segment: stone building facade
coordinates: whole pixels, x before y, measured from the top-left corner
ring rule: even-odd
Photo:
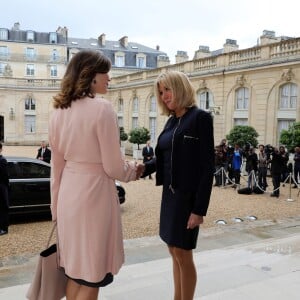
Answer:
[[[137,43],[129,42],[127,35],[116,41],[106,40],[105,34],[101,34],[97,39],[82,39],[69,37],[67,27],[60,27],[54,32],[38,32],[31,30],[22,30],[19,23],[15,23],[12,29],[0,28],[0,140],[8,144],[40,144],[40,140],[48,140],[48,121],[52,106],[51,102],[54,95],[59,91],[60,83],[69,60],[77,52],[83,49],[93,49],[101,51],[111,59],[112,65],[110,76],[122,75],[144,70],[149,70],[169,64],[169,59],[165,52],[160,51],[158,46],[154,49]]]
[[[153,145],[167,118],[160,115],[156,102],[153,83],[162,71],[175,70],[185,72],[190,78],[197,93],[197,100],[200,107],[211,112],[214,117],[215,143],[219,143],[235,125],[250,125],[256,129],[259,134],[259,143],[278,145],[280,131],[287,128],[292,122],[300,120],[300,103],[299,98],[300,88],[300,38],[275,37],[273,32],[265,31],[261,37],[259,45],[251,48],[239,50],[235,40],[227,40],[222,49],[211,52],[207,46],[200,46],[196,52],[193,60],[188,60],[186,53],[181,51],[177,53],[177,63],[170,66],[166,55],[162,60],[162,64],[152,68],[146,68],[139,71],[115,74],[112,78],[108,94],[104,96],[112,101],[118,116],[119,125],[124,127],[127,134],[133,127],[144,126],[150,130]],[[25,50],[32,47],[32,41],[16,42],[3,40],[3,30],[0,29],[0,139],[9,144],[39,144],[41,140],[48,140],[48,121],[52,108],[52,98],[59,90],[60,81],[71,53],[78,51],[78,44],[72,46],[65,41],[66,36],[63,30],[57,32],[58,43],[51,43],[49,34],[42,37],[49,40],[43,44],[33,44],[37,51],[28,50],[29,58],[35,53],[41,61],[35,63],[34,76],[32,76],[31,60],[28,61]],[[53,68],[54,49],[57,54],[56,58],[57,66]],[[129,153],[133,146],[125,141]],[[6,45],[13,50],[7,54]],[[128,43],[126,38],[121,43]],[[71,45],[73,40],[69,38]]]
[[[126,132],[137,126],[144,126],[150,130],[154,145],[158,134],[162,129],[166,119],[159,114],[155,103],[154,89],[153,85],[155,78],[162,72],[170,70],[182,71],[188,75],[197,93],[197,100],[200,107],[211,112],[214,117],[215,143],[219,143],[235,125],[249,125],[255,128],[259,135],[259,143],[266,144],[278,145],[281,129],[287,129],[290,124],[300,120],[300,103],[299,99],[300,85],[300,38],[288,38],[284,37],[276,38],[273,32],[266,31],[261,37],[260,45],[247,49],[239,50],[235,41],[227,40],[223,49],[216,54],[209,52],[208,47],[200,47],[196,54],[197,59],[187,61],[145,72],[141,72],[125,76],[114,78],[111,83],[111,88],[108,96],[114,104],[118,114],[119,124],[123,126]]]

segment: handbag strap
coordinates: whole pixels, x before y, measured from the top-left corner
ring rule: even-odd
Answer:
[[[55,230],[57,226],[57,222],[54,222],[47,242],[46,248],[48,248],[50,244],[52,238]]]

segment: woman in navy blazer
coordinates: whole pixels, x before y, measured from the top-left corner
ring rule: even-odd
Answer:
[[[194,264],[192,251],[196,246],[198,236],[199,226],[203,221],[208,209],[213,180],[214,166],[214,149],[213,124],[211,115],[196,106],[195,92],[188,78],[184,73],[173,71],[160,74],[156,81],[155,86],[158,104],[164,114],[170,116],[162,132],[159,137],[155,151],[155,158],[151,161],[145,163],[144,177],[156,171],[156,185],[163,185],[160,219],[159,235],[167,245],[173,261],[174,299],[193,300],[197,278],[196,269]]]

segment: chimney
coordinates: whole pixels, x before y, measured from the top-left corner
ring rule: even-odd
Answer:
[[[127,48],[128,46],[128,36],[123,36],[125,37],[122,37],[119,41],[123,47]]]
[[[106,41],[106,36],[103,32],[98,38],[98,42],[101,47],[105,47]]]
[[[211,56],[210,49],[209,51],[209,46],[200,45],[198,50],[194,52],[194,58],[192,59],[199,59],[204,58],[210,56]]]
[[[59,26],[57,30],[56,31],[57,33],[62,35],[63,37],[67,39],[68,37],[68,29],[65,25],[63,28]]]
[[[260,38],[261,45],[265,45],[280,41],[280,38],[276,38],[275,33],[275,31],[265,30],[264,29],[263,34]]]
[[[175,64],[184,62],[188,61],[189,58],[186,51],[177,51],[177,54],[175,56],[175,63],[177,63]]]
[[[157,52],[158,51],[160,51],[160,46],[158,44],[156,47]]]
[[[226,43],[224,45],[224,53],[227,53],[238,50],[239,48],[238,44],[237,46],[237,41],[232,39],[226,39]]]
[[[12,26],[12,30],[19,31],[20,29],[20,23],[19,22],[15,22],[13,28]]]

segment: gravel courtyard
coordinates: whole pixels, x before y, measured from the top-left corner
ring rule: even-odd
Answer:
[[[270,193],[272,185],[269,181],[269,190],[265,194],[259,195],[254,194],[250,195],[239,195],[236,190],[228,186],[224,187],[213,187],[212,195],[209,210],[202,227],[209,228],[227,225],[218,225],[214,222],[220,219],[224,220],[229,224],[235,223],[234,218],[240,218],[247,222],[255,222],[247,219],[247,217],[252,215],[256,216],[258,220],[270,220],[274,221],[290,217],[300,216],[300,197],[297,189],[290,189],[288,184],[280,189],[281,194],[279,198],[270,197]],[[147,236],[153,236],[158,234],[158,230],[161,187],[155,187],[155,180],[149,180],[148,178],[128,183],[122,183],[126,191],[126,202],[121,207],[123,225],[124,239],[129,239]],[[12,224],[9,228],[9,234],[0,237],[0,258],[29,253],[36,253],[44,248],[51,226],[51,221],[39,221],[17,224]],[[12,155],[31,157],[35,157],[38,147],[4,146],[3,154],[7,156]],[[246,186],[246,177],[241,179],[241,184]],[[287,199],[292,199],[295,201],[287,201]]]

